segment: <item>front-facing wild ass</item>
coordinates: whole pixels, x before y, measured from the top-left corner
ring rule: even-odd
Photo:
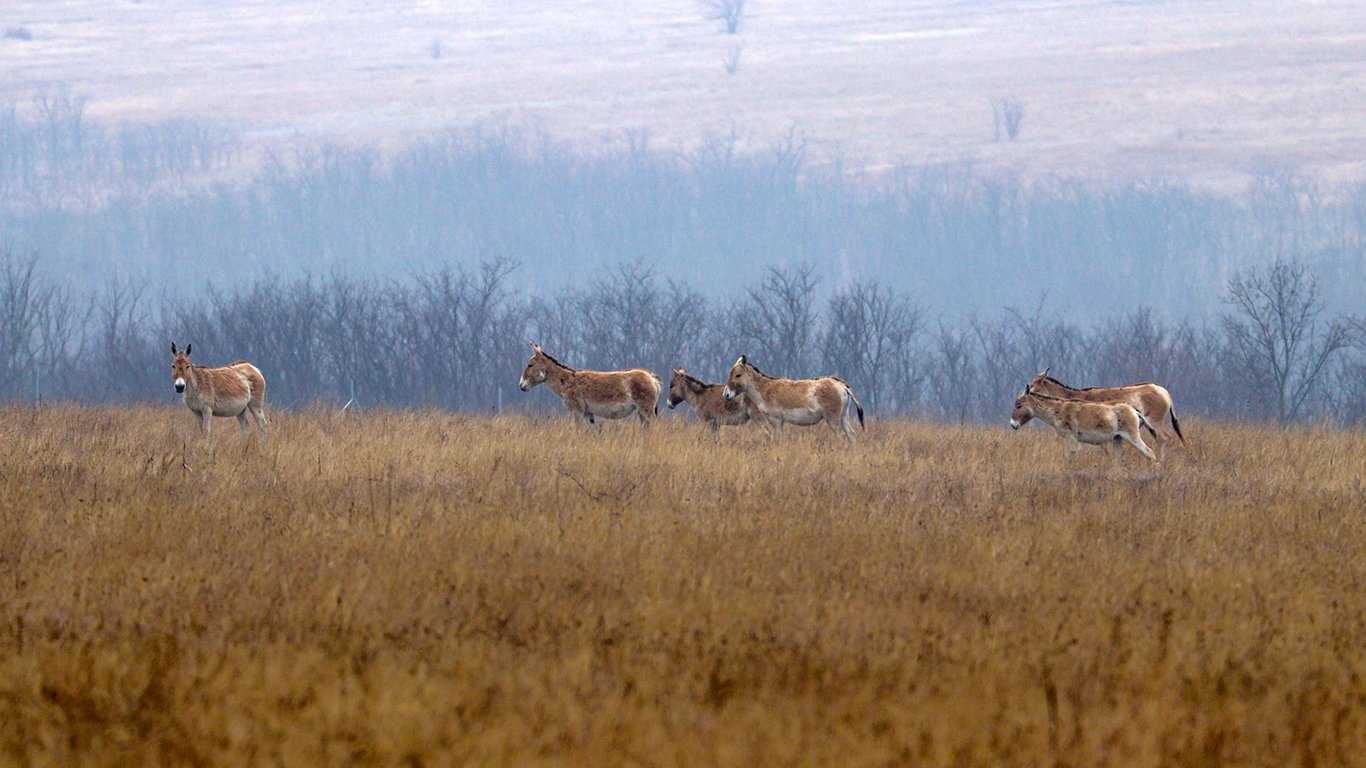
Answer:
[[[1074,453],[1083,443],[1097,445],[1113,444],[1115,459],[1121,456],[1121,444],[1127,442],[1142,455],[1156,464],[1159,460],[1141,438],[1139,431],[1143,427],[1156,438],[1156,431],[1136,409],[1125,403],[1101,403],[1057,398],[1036,392],[1030,385],[1015,401],[1010,422],[1011,428],[1017,430],[1032,419],[1037,418],[1053,427],[1057,434],[1065,439],[1067,452]]]
[[[1157,454],[1163,456],[1169,437],[1160,429],[1169,422],[1172,431],[1183,446],[1189,447],[1182,433],[1171,396],[1167,389],[1155,383],[1149,382],[1113,387],[1074,388],[1064,384],[1048,375],[1051,368],[1046,368],[1030,381],[1028,388],[1039,394],[1060,398],[1103,403],[1124,403],[1134,407],[1157,432],[1155,439]]]
[[[851,406],[856,410],[860,427],[865,428],[863,408],[846,382],[836,377],[796,380],[767,376],[741,355],[730,369],[723,395],[728,402],[742,395],[751,402],[772,427],[774,439],[781,437],[783,424],[789,423],[801,426],[810,426],[824,421],[835,433],[842,428],[851,446],[855,444],[855,432],[852,425],[850,412]]]
[[[175,391],[182,394],[184,404],[197,416],[200,427],[206,439],[210,436],[212,417],[236,417],[243,432],[248,430],[247,411],[251,413],[262,434],[267,433],[267,422],[264,409],[265,381],[262,374],[254,365],[240,359],[226,366],[213,368],[196,365],[190,362],[191,344],[187,344],[182,353],[172,341],[172,377]]]
[[[693,408],[699,418],[710,425],[713,439],[719,441],[719,426],[745,425],[752,419],[759,421],[764,418],[752,401],[742,395],[734,399],[724,398],[724,385],[707,383],[689,374],[682,368],[673,368],[667,403],[670,409],[685,401]]]
[[[658,414],[658,398],[662,390],[662,381],[659,376],[645,369],[606,372],[577,370],[563,364],[542,350],[538,344],[532,343],[533,353],[519,381],[519,387],[524,392],[543,382],[563,401],[565,408],[584,419],[590,424],[596,424],[595,418],[620,419],[636,413],[645,425]]]

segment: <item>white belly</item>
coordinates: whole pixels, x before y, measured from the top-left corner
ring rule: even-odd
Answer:
[[[1073,433],[1076,439],[1081,443],[1095,445],[1101,445],[1109,443],[1118,435],[1113,431],[1102,432],[1081,430],[1075,430]]]
[[[212,415],[222,417],[234,417],[242,413],[246,410],[248,402],[248,398],[234,398],[230,399],[220,399],[213,404]]]
[[[783,409],[778,412],[778,416],[783,422],[801,426],[809,426],[823,421],[823,416],[820,411],[814,409],[804,408],[795,408],[793,409]]]
[[[611,419],[625,418],[635,412],[635,403],[629,401],[625,403],[597,403],[588,405],[588,412],[595,417]]]

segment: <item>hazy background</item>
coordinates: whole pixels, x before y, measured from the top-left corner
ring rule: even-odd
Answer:
[[[370,401],[496,405],[526,336],[561,337],[558,356],[588,366],[689,364],[714,379],[739,350],[790,376],[825,366],[854,379],[873,360],[844,354],[881,306],[902,367],[944,369],[953,339],[1002,381],[966,406],[935,401],[927,378],[865,385],[903,393],[888,409],[988,418],[1024,369],[1062,363],[1066,378],[1176,375],[1156,362],[1104,367],[1090,354],[1041,350],[1043,324],[1064,324],[1094,346],[1130,340],[1139,319],[1166,341],[1197,328],[1212,355],[1232,356],[1230,281],[1286,262],[1304,271],[1316,311],[1352,330],[1366,298],[1366,123],[1366,16],[1355,3],[1185,2],[746,2],[733,35],[705,2],[382,3],[8,2],[0,17],[0,236],[9,306],[46,307],[8,313],[8,396],[49,392],[84,398],[137,397],[150,387],[167,334],[198,343],[207,364],[265,352],[258,327],[226,334],[220,314],[270,318],[267,332],[318,352],[274,366],[328,363],[335,372],[313,384],[277,388],[292,403],[354,390],[349,365],[378,365],[376,347],[447,324],[454,334],[492,334],[455,309],[468,296],[498,296],[500,342],[460,353],[493,367],[451,368],[467,395],[370,382]],[[341,312],[373,318],[344,360],[305,310]],[[1359,364],[1350,334],[1315,378],[1316,414],[1334,416],[1326,380]],[[100,394],[68,371],[123,345],[128,359],[102,365],[123,379]],[[1247,377],[1230,368],[1205,383],[1211,409],[1227,403],[1220,381]],[[791,292],[786,320],[762,306],[778,287]],[[1242,395],[1242,414],[1267,413],[1260,389]],[[653,337],[684,334],[698,342],[692,354]],[[989,362],[991,343],[1011,347],[1012,365]],[[854,325],[838,309],[860,295]],[[456,358],[434,335],[428,351]]]

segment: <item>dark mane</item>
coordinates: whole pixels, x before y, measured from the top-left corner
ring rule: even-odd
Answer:
[[[751,362],[749,362],[746,357],[745,362],[758,376],[765,378],[774,378],[764,372]]]
[[[1031,389],[1027,389],[1024,395],[1028,397],[1035,397],[1040,399],[1058,402],[1066,402],[1070,400],[1067,398],[1062,398],[1035,391]]]
[[[713,386],[684,371],[679,371],[678,373],[685,382],[687,384],[695,387],[699,389],[705,389],[710,386]]]
[[[1048,376],[1043,379],[1065,389],[1079,391],[1085,391],[1085,389],[1093,389],[1094,388],[1076,388],[1065,384],[1053,377]]]
[[[571,372],[576,372],[576,369],[564,364],[542,349],[543,350],[538,350],[540,354],[546,358],[555,365],[568,370]]]
[[[1089,387],[1081,388],[1073,387],[1065,384],[1050,376],[1046,376],[1045,380],[1065,389],[1074,392],[1085,392],[1100,389],[1114,389],[1122,387]],[[1152,382],[1144,381],[1134,385],[1124,385],[1127,386],[1138,386],[1144,384],[1151,384]]]

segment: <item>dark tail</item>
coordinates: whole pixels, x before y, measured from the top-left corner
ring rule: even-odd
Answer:
[[[1155,441],[1157,438],[1157,434],[1153,427],[1149,423],[1142,414],[1136,411],[1140,425],[1144,428],[1146,428]]]
[[[864,410],[861,404],[854,394],[852,388],[845,382],[846,389],[852,402],[854,403],[859,421],[860,427],[863,431],[866,431],[866,427],[864,419]]]
[[[1181,431],[1174,405],[1169,408],[1169,415],[1173,429],[1179,439],[1184,447],[1189,448],[1188,443]]]

